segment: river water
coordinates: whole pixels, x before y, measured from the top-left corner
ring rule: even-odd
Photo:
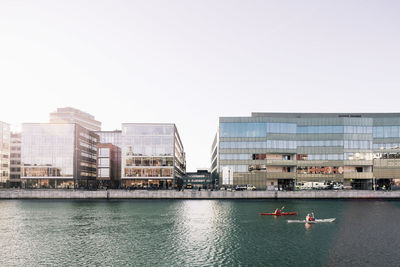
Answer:
[[[44,200],[1,200],[0,205],[0,266],[203,266],[400,266],[400,201],[342,200],[128,200],[124,201]],[[336,218],[335,222],[310,225],[299,223],[287,223],[287,219],[304,219],[307,213],[313,211],[317,218]],[[283,217],[259,216],[259,212],[270,212],[283,205],[286,211],[298,211],[300,215]]]

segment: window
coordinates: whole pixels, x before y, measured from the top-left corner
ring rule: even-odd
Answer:
[[[108,177],[110,176],[109,171],[110,171],[109,168],[100,168],[98,169],[99,173],[99,177]]]
[[[101,167],[110,167],[110,159],[108,158],[99,158],[98,161],[98,166]]]
[[[99,157],[109,157],[110,155],[110,149],[108,148],[99,148]]]

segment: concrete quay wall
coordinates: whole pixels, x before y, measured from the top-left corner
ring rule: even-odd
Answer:
[[[147,191],[143,190],[99,190],[95,191],[77,190],[47,190],[43,189],[29,190],[4,189],[6,190],[0,190],[0,199],[400,199],[400,191],[391,191],[387,192],[381,191],[360,191],[356,190],[336,191],[238,191],[234,192],[226,191],[204,191],[186,190],[182,191],[168,190]]]

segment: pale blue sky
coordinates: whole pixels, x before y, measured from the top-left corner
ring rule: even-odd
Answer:
[[[249,116],[252,111],[291,112],[400,112],[400,1],[151,1],[33,1],[1,0],[0,5],[0,87],[1,91],[0,120],[16,125],[22,122],[48,122],[48,113],[59,107],[70,106],[89,112],[102,122],[104,130],[120,129],[121,122],[169,122],[176,123],[187,154],[188,171],[200,167],[209,167],[211,144],[216,130],[219,116]]]

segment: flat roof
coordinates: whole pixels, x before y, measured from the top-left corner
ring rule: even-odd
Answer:
[[[283,113],[277,112],[278,113],[272,112],[252,112],[250,117],[258,117],[293,118],[318,118],[322,117],[337,118],[377,118],[400,117],[400,113],[352,113],[354,112],[346,113],[287,113],[281,112]]]

